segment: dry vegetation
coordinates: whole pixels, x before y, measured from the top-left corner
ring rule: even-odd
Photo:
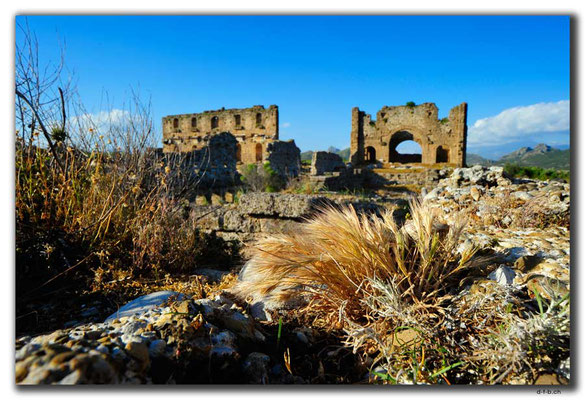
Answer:
[[[214,236],[202,233],[197,228],[197,222],[179,196],[187,188],[196,190],[198,186],[173,170],[173,165],[182,160],[157,156],[151,149],[156,143],[149,105],[134,94],[125,110],[111,113],[108,121],[99,120],[85,111],[72,88],[63,84],[62,64],[51,69],[39,67],[37,43],[33,35],[21,27],[27,34],[23,48],[17,48],[16,99],[17,120],[15,172],[17,326],[32,330],[43,329],[32,324],[19,325],[28,319],[18,319],[36,301],[47,301],[47,295],[71,295],[63,289],[70,289],[76,292],[100,288],[103,283],[131,277],[136,280],[158,278],[170,273],[189,273],[196,267],[213,262],[224,268],[233,264],[237,250]]]
[[[542,193],[527,200],[520,199],[512,197],[509,192],[505,192],[499,197],[494,197],[484,196],[482,202],[473,204],[466,210],[472,221],[481,225],[491,225],[502,228],[532,228],[545,229],[550,226],[558,226],[570,228],[570,211],[565,211],[559,212],[553,209],[549,198],[551,194],[546,192]]]
[[[490,259],[475,254],[474,249],[457,247],[464,223],[445,224],[437,210],[414,202],[410,208],[411,216],[403,226],[397,226],[391,212],[384,212],[381,217],[359,215],[351,208],[325,210],[298,232],[266,238],[258,243],[234,291],[251,302],[262,301],[268,306],[289,308],[303,306],[298,313],[313,316],[313,324],[345,329],[346,344],[365,356],[374,358],[372,380],[387,383],[533,383],[543,370],[552,370],[560,358],[568,356],[569,320],[568,297],[556,298],[545,305],[542,297],[523,288],[518,293],[483,278]],[[466,288],[462,281],[473,282],[473,275],[476,282]]]

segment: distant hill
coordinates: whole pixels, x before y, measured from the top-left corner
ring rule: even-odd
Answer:
[[[488,159],[476,154],[467,154],[466,157],[466,163],[468,166],[477,165],[487,166],[494,165],[496,161]]]
[[[545,144],[539,144],[533,148],[526,147],[521,148],[518,150],[503,156],[496,163],[500,165],[513,164],[521,166],[531,166],[545,168],[549,168],[569,170],[570,168],[570,149],[562,150],[554,148]]]
[[[479,164],[484,166],[497,165],[513,164],[521,166],[527,166],[538,167],[548,169],[557,169],[570,170],[570,149],[557,149],[545,144],[539,144],[533,148],[529,147],[524,147],[503,156],[497,160],[490,160],[476,154],[467,154],[466,160],[466,164],[470,166]]]

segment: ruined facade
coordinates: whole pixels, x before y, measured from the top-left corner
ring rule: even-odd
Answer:
[[[267,160],[267,146],[278,139],[279,130],[278,108],[275,104],[266,109],[262,106],[257,106],[241,109],[223,109],[212,111],[205,111],[201,113],[174,115],[167,116],[162,119],[163,133],[163,149],[164,153],[173,152],[188,152],[206,147],[210,139],[215,135],[222,132],[229,132],[237,139],[236,160],[246,164],[259,162]]]
[[[439,164],[446,164],[460,167],[464,166],[466,153],[467,117],[467,104],[463,103],[451,109],[448,118],[438,119],[438,109],[434,103],[425,103],[420,105],[392,106],[385,106],[377,112],[376,120],[355,106],[352,110],[351,145],[351,163],[358,165],[371,162],[394,163],[421,163],[426,165]],[[399,144],[407,140],[412,140],[420,145],[421,154],[399,154],[396,149]]]
[[[321,151],[317,151],[312,154],[311,171],[311,175],[321,175],[325,173],[332,172],[337,172],[345,169],[345,164],[342,158],[337,154],[329,152]]]
[[[295,144],[294,140],[282,141],[279,140],[268,143],[266,150],[267,155],[265,160],[270,163],[271,168],[283,178],[296,177],[301,173],[301,163],[300,150]]]

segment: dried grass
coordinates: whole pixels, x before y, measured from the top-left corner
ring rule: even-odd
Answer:
[[[314,218],[310,220],[297,232],[273,236],[259,241],[252,251],[251,258],[241,274],[241,280],[235,288],[238,293],[253,300],[283,305],[293,300],[303,298],[310,300],[312,308],[339,314],[340,310],[355,317],[363,316],[362,299],[377,295],[379,290],[372,281],[393,282],[401,301],[425,307],[436,307],[448,293],[451,287],[456,287],[465,270],[474,266],[474,249],[468,249],[462,254],[457,253],[457,247],[464,224],[461,220],[451,225],[444,224],[437,215],[438,211],[413,200],[410,204],[411,218],[404,226],[397,225],[391,210],[384,211],[380,217],[358,214],[352,207],[326,208]]]

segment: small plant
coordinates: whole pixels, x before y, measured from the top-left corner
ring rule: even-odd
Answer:
[[[446,116],[444,119],[443,117],[440,121],[441,124],[446,124],[450,121],[449,120]]]
[[[275,192],[281,190],[284,185],[283,179],[272,169],[269,162],[267,162],[261,165],[251,164],[247,165],[242,173],[241,179],[245,187],[249,190],[256,192],[264,191],[267,192]]]
[[[51,131],[51,136],[53,140],[57,143],[61,143],[65,141],[67,138],[67,134],[65,130],[63,128],[59,127],[54,127]]]
[[[282,330],[282,322],[283,324],[282,316],[280,316],[279,319],[278,327],[277,338],[277,348],[279,347],[281,338]]]
[[[415,102],[411,101],[410,101],[406,103],[406,106],[410,108],[414,108],[416,106]]]

